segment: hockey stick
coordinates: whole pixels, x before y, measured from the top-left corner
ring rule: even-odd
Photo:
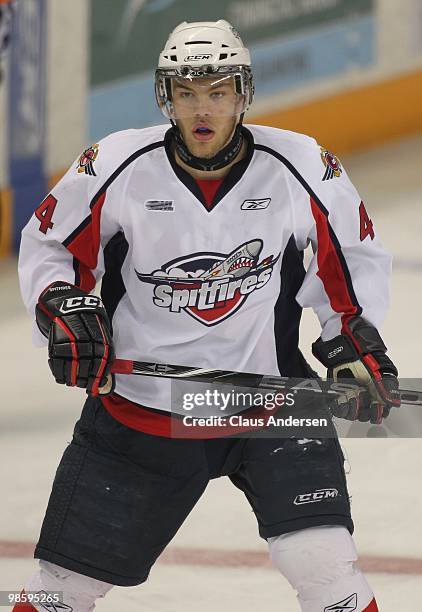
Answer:
[[[218,382],[238,386],[274,390],[289,389],[302,392],[319,392],[321,396],[334,399],[339,396],[360,389],[354,383],[335,383],[329,384],[318,379],[305,379],[271,376],[208,368],[202,368],[120,359],[116,359],[112,364],[111,373],[118,374],[149,376],[167,378],[192,382],[214,383]],[[402,403],[413,405],[422,405],[422,391],[400,389],[399,392]]]

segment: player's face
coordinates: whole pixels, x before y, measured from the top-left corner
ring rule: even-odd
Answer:
[[[217,154],[230,140],[243,107],[243,97],[236,93],[233,77],[209,78],[175,80],[173,84],[172,100],[175,119],[186,145],[192,154],[197,157],[210,158]]]

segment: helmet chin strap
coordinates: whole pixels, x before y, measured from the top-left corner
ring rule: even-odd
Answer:
[[[190,152],[183,139],[179,129],[175,122],[171,120],[172,125],[174,129],[174,139],[176,151],[178,155],[185,164],[195,169],[209,172],[221,169],[229,165],[236,157],[239,153],[241,149],[243,141],[242,130],[243,112],[240,117],[240,120],[235,129],[232,137],[229,143],[223,148],[212,158],[208,158],[196,157]]]

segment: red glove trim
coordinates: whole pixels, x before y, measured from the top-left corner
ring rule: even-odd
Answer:
[[[377,382],[381,381],[382,377],[382,376],[379,370],[379,364],[376,360],[372,355],[368,353],[364,356],[362,356],[362,360],[368,368],[376,381]]]
[[[55,317],[54,321],[66,334],[70,338],[71,342],[72,359],[71,374],[71,385],[76,387],[77,381],[78,361],[78,357],[77,346],[75,340],[75,338],[69,329],[63,321],[59,317]]]
[[[54,317],[50,311],[46,308],[42,302],[38,301],[37,305],[52,321],[54,318]]]
[[[99,385],[106,367],[109,353],[109,345],[106,339],[104,332],[102,323],[97,314],[96,317],[103,339],[104,352],[101,360],[101,364],[98,370],[94,383],[92,387],[91,394],[95,396],[98,395]]]
[[[390,404],[396,407],[400,407],[401,405],[401,398],[395,399],[390,394],[388,390],[389,389],[386,389],[382,379],[379,381],[377,381],[377,388],[382,398],[384,398]]]
[[[359,393],[356,398],[356,403],[355,412],[353,420],[357,420],[358,418],[361,407],[361,402],[360,393]]]
[[[352,341],[359,354],[362,355],[362,349],[357,340],[351,331],[349,327],[348,322],[352,317],[349,315],[343,315],[342,320],[342,326],[341,333],[342,333],[348,336]]]

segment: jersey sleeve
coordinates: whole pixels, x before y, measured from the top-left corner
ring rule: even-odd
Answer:
[[[105,140],[86,149],[38,207],[23,230],[19,258],[19,277],[22,296],[26,307],[31,316],[35,318],[35,306],[41,292],[51,283],[58,280],[67,281],[88,292],[92,291],[104,272],[103,249],[112,236],[119,230],[119,214],[107,192],[107,182],[110,172],[108,160],[110,144]],[[45,340],[34,324],[34,343],[40,345],[45,344]]]
[[[296,234],[298,243],[304,247],[311,242],[314,254],[296,299],[302,307],[312,307],[319,319],[322,329],[321,338],[326,341],[341,333],[343,324],[350,316],[361,315],[378,328],[384,319],[389,303],[389,289],[392,257],[383,247],[365,205],[338,159],[315,143],[306,160],[306,167],[299,177],[307,197],[302,198],[303,209],[299,206],[295,212]]]

